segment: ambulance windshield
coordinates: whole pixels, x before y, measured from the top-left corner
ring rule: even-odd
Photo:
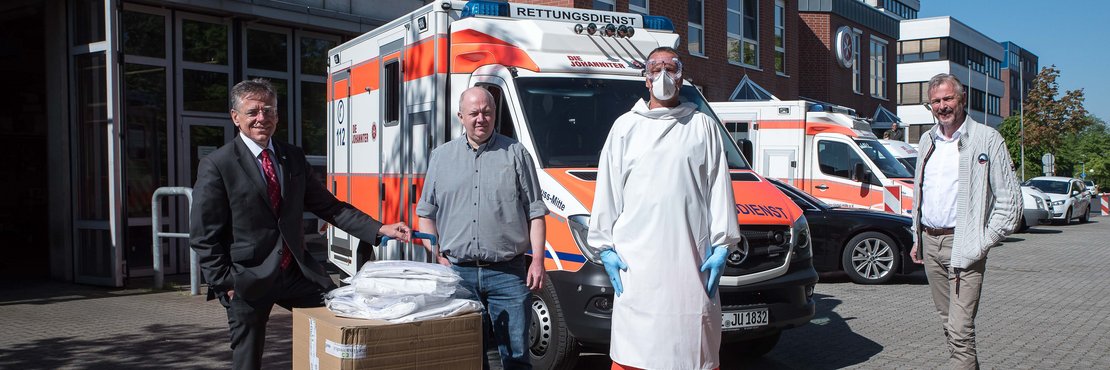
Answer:
[[[547,78],[533,77],[516,79],[521,103],[539,157],[544,168],[594,167],[598,165],[599,155],[613,123],[619,116],[629,111],[636,101],[649,98],[643,80],[628,80],[585,78]],[[750,168],[722,126],[718,125],[725,140],[726,155],[730,169],[746,169]],[[704,99],[694,87],[687,85],[680,90],[680,101],[697,103],[699,109],[717,120]]]
[[[893,179],[911,179],[915,176],[905,165],[900,162],[880,143],[876,140],[858,140],[856,141],[865,154],[878,166],[880,171],[888,178]]]

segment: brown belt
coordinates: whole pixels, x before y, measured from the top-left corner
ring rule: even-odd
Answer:
[[[936,236],[950,235],[954,234],[954,228],[932,228],[927,226],[923,226],[923,229],[927,235]]]

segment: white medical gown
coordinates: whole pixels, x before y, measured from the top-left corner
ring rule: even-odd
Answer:
[[[596,190],[589,226],[588,244],[597,249],[613,248],[627,264],[628,270],[621,273],[624,290],[614,303],[610,357],[617,363],[647,369],[711,369],[719,367],[722,316],[718,297],[708,297],[705,287],[708,275],[699,271],[709,249],[716,245],[733,245],[741,240],[721,129],[711,118],[697,111],[693,103],[685,103],[673,108],[649,109],[644,101],[639,101],[632,110],[615,121],[600,156]]]

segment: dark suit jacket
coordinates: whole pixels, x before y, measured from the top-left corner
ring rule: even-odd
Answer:
[[[271,289],[280,271],[281,247],[276,241],[283,237],[305,278],[326,288],[334,285],[323,267],[304,249],[303,212],[307,211],[363,240],[374,241],[382,224],[347,203],[338,200],[315,179],[301,148],[273,140],[276,160],[280,164],[283,187],[281,208],[277,214],[272,211],[266,185],[255,159],[238,134],[233,140],[200,160],[193,196],[190,225],[190,245],[199,255],[200,268],[209,284],[209,300],[218,292],[234,289],[236,296],[250,300],[262,297]]]

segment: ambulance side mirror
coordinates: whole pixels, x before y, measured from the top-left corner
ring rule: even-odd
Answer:
[[[752,162],[752,157],[754,148],[753,144],[750,140],[746,139],[737,139],[736,143],[745,159],[749,162],[749,166]]]
[[[865,167],[864,163],[856,163],[852,175],[852,180],[863,183],[871,183],[872,174],[870,170]]]

